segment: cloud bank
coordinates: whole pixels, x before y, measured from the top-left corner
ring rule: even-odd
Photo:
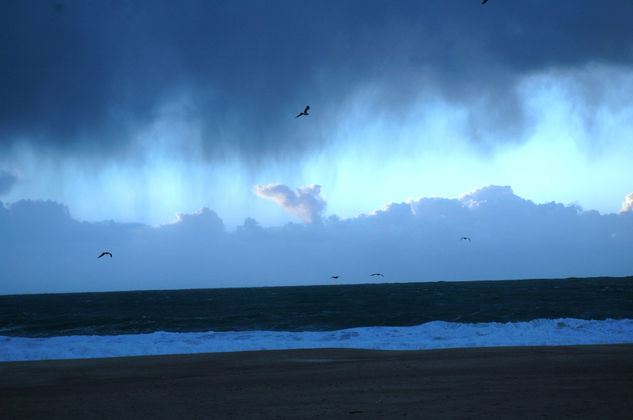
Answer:
[[[302,186],[293,191],[285,185],[281,184],[270,184],[266,186],[258,185],[255,186],[255,192],[258,196],[272,200],[279,204],[283,209],[307,222],[315,222],[320,221],[322,213],[326,206],[326,202],[324,198],[320,196],[321,190],[321,185],[313,184],[309,186]]]
[[[373,281],[368,274],[378,271],[385,274],[383,281],[403,282],[418,281],[495,279],[612,275],[621,276],[633,274],[633,211],[605,215],[558,203],[537,204],[517,196],[506,186],[486,186],[467,193],[457,198],[425,197],[387,205],[374,212],[347,219],[330,216],[321,223],[291,224],[263,229],[254,219],[248,219],[234,231],[227,231],[217,213],[205,208],[195,213],[181,214],[175,223],[153,227],[147,225],[108,222],[90,223],[73,220],[65,206],[54,202],[22,201],[0,207],[0,256],[0,293],[84,291],[326,284],[332,274],[341,275],[340,282],[359,283]],[[112,251],[114,258],[105,260],[95,258],[104,250]],[[471,236],[472,242],[459,241],[460,236]]]

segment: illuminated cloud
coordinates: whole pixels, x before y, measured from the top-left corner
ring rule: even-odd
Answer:
[[[271,184],[264,186],[259,184],[255,186],[255,192],[258,196],[272,200],[279,204],[283,209],[307,222],[314,222],[320,220],[321,214],[326,206],[326,201],[320,196],[321,190],[321,185],[313,184],[309,186],[303,186],[293,191],[285,185],[281,184]]]
[[[628,212],[629,211],[633,211],[633,193],[631,193],[626,196],[621,208],[618,213]]]
[[[493,205],[502,203],[516,202],[522,200],[514,194],[510,186],[501,186],[489,185],[487,186],[481,187],[460,196],[460,201],[470,208],[486,205]]]
[[[190,230],[200,232],[201,234],[205,234],[209,232],[220,232],[224,231],[224,224],[217,214],[217,213],[207,207],[203,207],[197,211],[190,213],[178,213],[176,219],[173,223],[162,225],[167,228],[171,227],[174,228]]]

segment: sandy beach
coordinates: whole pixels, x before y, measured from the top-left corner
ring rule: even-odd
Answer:
[[[0,363],[0,419],[60,418],[81,419],[95,418],[114,419],[142,418],[147,419],[261,419],[482,418],[629,418],[633,412],[633,345],[598,345],[594,346],[486,348],[415,351],[384,351],[341,349],[321,349],[204,354]]]

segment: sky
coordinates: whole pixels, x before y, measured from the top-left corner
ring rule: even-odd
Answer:
[[[312,284],[329,284],[336,273],[342,283],[369,282],[368,272],[385,272],[381,281],[435,281],[633,274],[633,25],[633,3],[613,0],[505,1],[428,0],[424,1],[181,1],[5,1],[0,7],[0,293],[12,293]],[[113,259],[95,259],[104,249],[113,252]],[[294,118],[309,104],[309,115]]]

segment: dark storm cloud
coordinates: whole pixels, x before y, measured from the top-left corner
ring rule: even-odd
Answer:
[[[297,154],[326,140],[292,118],[308,103],[313,111],[309,121],[334,122],[333,112],[347,95],[366,85],[377,86],[379,108],[397,114],[421,91],[429,89],[458,104],[478,96],[491,108],[472,115],[473,132],[521,123],[521,111],[511,90],[518,77],[549,68],[570,68],[592,63],[630,66],[633,56],[633,3],[613,0],[598,2],[588,0],[499,2],[480,7],[477,1],[388,2],[384,1],[314,2],[280,1],[276,2],[114,1],[5,1],[0,7],[0,147],[5,150],[21,141],[62,150],[124,152],[136,131],[157,117],[159,106],[183,93],[188,97],[190,118],[203,123],[204,150],[210,157],[236,153],[245,157]]]

